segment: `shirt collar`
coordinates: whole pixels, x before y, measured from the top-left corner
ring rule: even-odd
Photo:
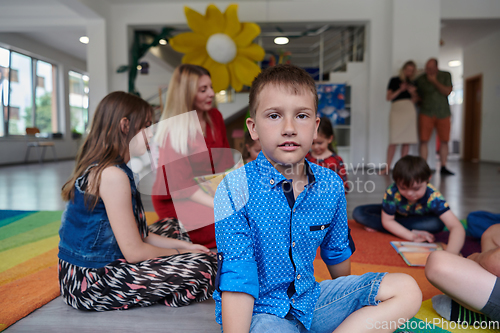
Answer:
[[[261,150],[256,160],[257,169],[261,176],[264,182],[262,183],[267,184],[271,187],[275,186],[281,182],[287,180],[268,160],[265,156]],[[304,158],[305,170],[306,174],[308,178],[308,186],[312,185],[315,181],[315,177],[311,167],[308,161]]]

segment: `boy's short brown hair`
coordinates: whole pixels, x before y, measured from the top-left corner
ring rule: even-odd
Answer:
[[[397,162],[394,167],[393,172],[393,180],[395,181],[396,185],[400,184],[406,187],[412,186],[414,182],[420,183],[429,181],[432,174],[430,169],[426,161],[420,156],[416,156],[406,155]]]
[[[318,98],[316,89],[316,85],[312,77],[304,70],[294,65],[287,64],[283,65],[277,65],[263,70],[254,80],[251,87],[249,97],[249,101],[250,117],[254,119],[258,103],[258,96],[264,87],[269,84],[286,89],[291,93],[295,95],[309,91],[312,93],[314,100],[314,106],[315,112],[317,112]]]

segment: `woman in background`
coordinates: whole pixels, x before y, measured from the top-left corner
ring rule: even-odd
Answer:
[[[390,120],[389,126],[390,132],[389,145],[387,151],[386,168],[380,170],[380,174],[388,174],[396,150],[396,146],[401,144],[401,157],[407,156],[409,149],[409,144],[413,144],[418,143],[417,130],[417,113],[414,105],[418,98],[416,88],[413,84],[413,80],[416,72],[416,64],[410,60],[405,63],[401,69],[399,76],[392,77],[388,85],[386,96],[387,101],[391,101]]]
[[[210,248],[215,248],[215,238],[213,204],[213,197],[202,190],[197,184],[195,177],[214,174],[225,171],[233,166],[233,160],[226,134],[226,130],[222,115],[213,105],[214,93],[209,72],[202,67],[188,64],[184,64],[176,67],[170,82],[165,105],[156,134],[155,140],[159,145],[159,156],[157,177],[153,189],[152,199],[155,210],[161,219],[169,217],[178,219],[184,224],[192,241]],[[188,113],[194,109],[195,113]]]

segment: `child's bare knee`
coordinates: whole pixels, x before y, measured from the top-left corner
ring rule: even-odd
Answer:
[[[435,251],[430,254],[427,260],[425,268],[425,274],[428,280],[432,282],[439,278],[443,276],[447,270],[447,262],[446,257],[448,253],[441,251]]]
[[[420,289],[417,283],[414,278],[409,275],[402,273],[391,273],[386,275],[382,281],[381,286],[387,291],[390,297],[404,296],[406,298],[410,298],[415,301],[421,302],[422,298],[422,294]]]
[[[398,309],[400,309],[400,315],[409,318],[416,314],[420,308],[422,300],[422,293],[415,279],[409,275],[401,273],[392,273],[386,275],[382,281],[381,286],[385,288],[385,294],[386,300],[393,299],[397,301],[398,305]]]

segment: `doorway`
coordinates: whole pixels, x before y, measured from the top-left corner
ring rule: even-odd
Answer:
[[[465,79],[465,113],[464,122],[463,159],[466,161],[479,162],[480,153],[481,118],[482,106],[482,74]]]

